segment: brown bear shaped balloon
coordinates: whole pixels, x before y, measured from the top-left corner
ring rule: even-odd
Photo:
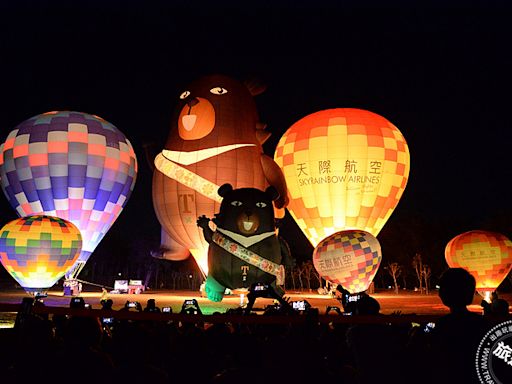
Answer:
[[[280,197],[274,202],[277,208],[284,208],[288,201],[286,183],[281,170],[272,158],[263,153],[262,144],[270,135],[259,121],[254,99],[250,89],[242,83],[223,75],[211,75],[199,79],[191,84],[181,93],[164,150],[154,158],[156,168],[153,178],[153,203],[157,217],[162,227],[162,240],[163,258],[174,260],[183,260],[192,254],[200,268],[206,275],[208,270],[207,261],[208,244],[196,224],[197,217],[202,216],[212,217],[219,209],[222,198],[217,193],[218,187],[228,182],[235,188],[249,187],[264,190],[270,185],[275,187]]]

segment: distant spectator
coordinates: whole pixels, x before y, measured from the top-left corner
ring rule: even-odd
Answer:
[[[156,304],[155,299],[148,299],[147,302],[145,309],[144,307],[144,312],[161,312],[160,308],[156,306]]]
[[[102,307],[101,309],[104,310],[113,310],[112,305],[113,307],[113,300],[111,299],[107,299],[105,300],[101,300],[100,303]]]
[[[102,287],[101,300],[99,301],[103,301],[108,299],[108,292],[105,287]]]
[[[485,300],[482,300],[481,305],[484,311],[484,315],[489,318],[504,318],[509,316],[509,304],[505,299],[499,298],[497,293],[493,292],[491,296],[491,303],[489,303]]]
[[[378,301],[374,298],[364,293],[359,300],[355,302],[355,314],[364,315],[378,315],[380,312],[380,305]]]

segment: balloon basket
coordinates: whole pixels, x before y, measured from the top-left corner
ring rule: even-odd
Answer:
[[[477,292],[486,302],[491,303],[492,299],[492,293],[495,291],[492,289],[486,289],[484,290],[477,290]]]
[[[26,293],[35,298],[35,299],[47,297],[47,294],[48,288],[24,288]]]
[[[66,296],[76,296],[80,295],[82,288],[82,284],[76,279],[66,279],[63,284],[63,295]]]

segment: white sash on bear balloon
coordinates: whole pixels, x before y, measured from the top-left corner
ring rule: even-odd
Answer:
[[[214,242],[228,252],[265,272],[275,276],[277,285],[284,285],[285,279],[285,271],[284,266],[268,260],[226,237],[216,230],[212,237],[213,242]]]
[[[165,157],[161,152],[156,157],[154,161],[156,168],[165,175],[179,182],[201,194],[219,203],[223,200],[217,193],[219,186],[212,182],[171,161]]]

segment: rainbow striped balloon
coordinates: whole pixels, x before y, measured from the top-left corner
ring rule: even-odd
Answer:
[[[67,271],[71,269],[78,258],[82,247],[82,239],[79,229],[71,222],[55,217],[38,215],[15,219],[5,225],[0,231],[0,261],[13,278],[29,293],[43,292],[54,285]]]
[[[122,211],[134,187],[137,173],[137,160],[131,142],[114,126],[100,117],[78,112],[60,111],[44,113],[26,120],[9,133],[8,137],[0,147],[0,173],[2,189],[11,205],[21,217],[32,215],[47,215],[59,217],[70,221],[80,229],[83,239],[83,248],[76,265],[72,270],[73,277],[76,277],[94,250]]]

